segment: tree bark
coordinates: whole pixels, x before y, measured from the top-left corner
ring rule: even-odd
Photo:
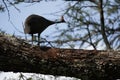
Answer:
[[[6,72],[11,71],[16,72],[20,72],[37,73],[54,75],[61,76],[67,76],[79,78],[83,80],[111,80],[120,79],[120,51],[112,51],[92,50],[74,49],[63,49],[47,47],[33,46],[29,44],[24,40],[16,38],[17,37],[5,36],[0,34],[0,71],[4,71]]]

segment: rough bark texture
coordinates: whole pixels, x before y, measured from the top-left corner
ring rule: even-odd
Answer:
[[[91,50],[73,49],[62,49],[47,47],[32,46],[29,44],[24,40],[13,37],[7,35],[5,36],[0,34],[0,71],[4,71],[6,72],[10,71],[17,72],[25,72],[36,73],[47,74],[65,76],[76,77],[81,79],[84,80],[111,80],[120,79],[120,51],[105,51]]]

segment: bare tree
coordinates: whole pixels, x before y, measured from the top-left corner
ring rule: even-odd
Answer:
[[[120,49],[120,26],[119,28],[120,22],[119,24],[120,16],[120,3],[119,5],[120,1],[119,0],[111,1],[105,0],[107,1],[97,0],[88,0],[86,1],[77,1],[73,3],[74,2],[69,2],[68,4],[68,8],[67,8],[65,13],[68,19],[68,24],[69,24],[68,28],[63,30],[58,30],[61,31],[61,32],[59,36],[59,40],[60,42],[60,37],[62,34],[61,42],[65,42],[68,41],[67,43],[74,41],[74,44],[80,45],[80,47],[85,47],[85,45],[94,47],[92,48],[97,50],[100,44],[103,48],[101,49]],[[70,33],[74,33],[74,35],[68,34]],[[70,36],[68,37],[66,36]],[[64,40],[63,38],[64,36]],[[71,39],[70,37],[71,36]]]

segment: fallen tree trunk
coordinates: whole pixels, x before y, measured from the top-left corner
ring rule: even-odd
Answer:
[[[22,72],[48,74],[60,76],[67,76],[79,78],[83,80],[111,80],[120,79],[120,51],[109,51],[91,50],[73,49],[63,49],[47,47],[32,46],[29,44],[24,41],[26,40],[19,39],[15,37],[1,35],[0,33],[0,71],[4,71],[6,72],[10,71],[17,72]]]

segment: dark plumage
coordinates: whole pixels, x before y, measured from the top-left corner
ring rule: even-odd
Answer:
[[[24,32],[28,34],[31,34],[32,38],[32,43],[33,41],[33,34],[39,33],[38,34],[38,44],[39,46],[40,38],[40,34],[49,26],[56,23],[61,23],[65,22],[63,18],[63,17],[62,15],[61,21],[51,21],[41,16],[37,15],[33,15],[35,14],[28,16],[25,22],[25,27]]]

